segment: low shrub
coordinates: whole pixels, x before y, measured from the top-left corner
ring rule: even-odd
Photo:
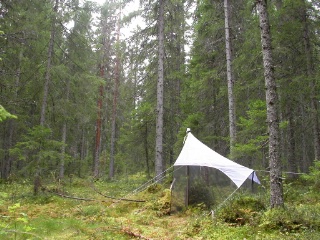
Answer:
[[[310,173],[302,176],[301,178],[309,183],[311,187],[309,187],[313,190],[319,191],[320,189],[320,161],[315,161],[313,166],[310,167]]]
[[[150,186],[147,188],[147,191],[150,193],[156,193],[162,190],[162,186],[159,184],[154,184]]]
[[[265,230],[279,230],[283,232],[297,232],[302,231],[307,229],[320,230],[320,204],[318,204],[318,207],[300,204],[299,206],[293,206],[285,208],[277,208],[266,211],[263,215],[261,219],[260,227]]]
[[[288,232],[294,231],[300,229],[302,220],[302,216],[301,215],[296,209],[292,208],[288,209],[280,208],[275,208],[269,210],[264,213],[261,219],[261,222],[259,226],[263,229],[267,231],[270,230],[276,230],[280,229],[281,231]]]
[[[259,221],[260,212],[265,210],[266,208],[263,201],[253,196],[242,196],[242,195],[234,199],[228,203],[221,209],[217,213],[216,217],[221,220],[235,226],[247,224],[254,225],[258,225]]]

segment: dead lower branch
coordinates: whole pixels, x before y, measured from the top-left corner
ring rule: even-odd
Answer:
[[[107,198],[119,201],[137,202],[147,202],[144,200],[138,200],[123,198],[118,198],[110,196],[108,196],[102,193],[95,187],[94,183],[92,183],[91,186],[94,191],[100,195],[106,198]]]

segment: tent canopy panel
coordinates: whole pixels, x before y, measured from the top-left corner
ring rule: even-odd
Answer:
[[[240,187],[248,178],[251,179],[260,185],[260,182],[255,173],[254,170],[251,169],[236,163],[224,157],[208,147],[200,141],[189,132],[186,137],[185,143],[174,165],[175,166],[200,166],[204,167],[214,168],[219,170],[225,174],[235,183],[237,187]]]

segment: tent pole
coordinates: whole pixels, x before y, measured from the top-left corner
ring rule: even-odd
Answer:
[[[189,200],[189,196],[190,180],[189,172],[190,170],[188,165],[186,169],[187,181],[186,191],[185,202],[185,207],[188,207]]]
[[[254,177],[254,173],[255,175],[254,171],[252,174],[251,183],[251,188],[253,194],[254,192],[254,179],[253,181]]]

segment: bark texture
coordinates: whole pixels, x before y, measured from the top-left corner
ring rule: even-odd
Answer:
[[[109,177],[111,180],[114,176],[114,171],[115,153],[116,133],[116,125],[117,113],[118,97],[119,93],[120,73],[120,48],[119,50],[120,44],[120,12],[117,24],[117,43],[115,73],[115,81],[113,97],[113,109],[112,113],[111,134],[111,146],[109,170]]]
[[[159,0],[158,31],[158,70],[157,93],[157,109],[156,132],[156,148],[155,171],[157,178],[157,180],[161,179],[161,174],[163,170],[163,93],[164,85],[163,87],[164,79],[164,8],[165,0]]]
[[[269,20],[267,8],[267,0],[257,0],[257,6],[259,13],[260,23],[261,39],[263,58],[264,72],[266,91],[267,117],[267,121],[269,132],[269,156],[270,178],[270,200],[271,208],[278,207],[282,207],[284,204],[283,196],[282,175],[282,168],[280,159],[279,148],[279,126],[277,110],[277,102],[278,102],[276,90],[276,83],[274,75],[274,71],[272,53],[271,36]]]
[[[229,0],[224,0],[225,25],[225,35],[226,53],[227,75],[228,89],[228,93],[229,115],[229,124],[230,146],[230,152],[231,158],[233,155],[233,149],[236,139],[236,121],[235,106],[233,90],[234,86],[234,76],[232,66],[233,57],[232,56],[232,46],[230,34],[230,7]]]
[[[97,177],[99,176],[100,160],[101,137],[102,119],[102,109],[103,89],[104,87],[102,83],[99,88],[99,97],[97,103],[97,114],[96,127],[95,146],[94,158],[93,169],[93,177]],[[100,67],[100,77],[103,78],[104,78],[104,67],[102,64]]]

